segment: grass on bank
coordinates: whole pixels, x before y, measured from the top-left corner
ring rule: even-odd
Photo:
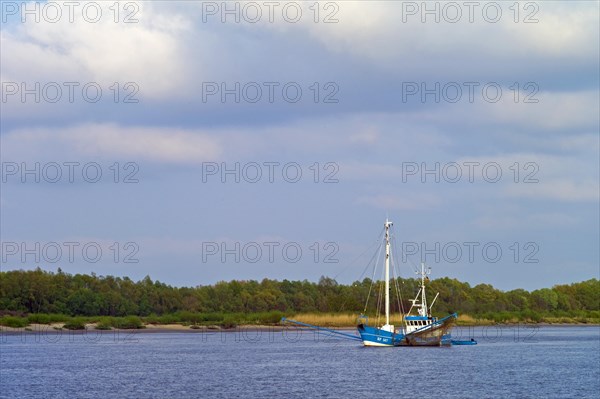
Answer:
[[[356,326],[358,318],[356,313],[306,313],[288,314],[278,311],[254,313],[204,313],[184,312],[162,315],[113,317],[109,316],[75,317],[59,314],[31,314],[24,316],[5,315],[0,318],[0,326],[16,328],[24,328],[32,324],[41,324],[61,326],[66,329],[75,330],[85,329],[87,325],[94,324],[96,329],[102,330],[121,329],[136,329],[145,328],[147,324],[158,325],[177,324],[195,329],[206,327],[232,328],[241,325],[278,325],[283,316],[305,323],[327,327],[351,327]],[[462,326],[501,324],[522,323],[575,324],[600,324],[600,311],[555,312],[548,314],[541,314],[530,311],[510,312],[485,313],[477,315],[459,314],[457,325]],[[368,318],[370,324],[381,324],[385,322],[384,317],[372,315]],[[390,323],[397,326],[401,325],[401,318],[397,314],[391,318]]]
[[[358,321],[358,314],[354,313],[298,313],[300,314],[291,315],[287,318],[297,321],[309,324],[327,327],[353,327],[357,325]],[[368,324],[378,325],[385,323],[385,316],[378,316],[372,315],[368,317]],[[390,318],[390,324],[395,325],[401,325],[401,317],[395,315]]]
[[[529,311],[522,312],[510,312],[486,313],[478,315],[459,314],[456,325],[463,326],[527,323],[570,324],[600,324],[600,311],[579,311],[569,314],[558,312],[547,315]],[[302,314],[290,315],[288,318],[310,324],[328,327],[343,327],[356,326],[358,319],[357,314],[321,313],[300,313]],[[385,317],[372,315],[369,318],[369,323],[375,325],[385,324]],[[402,318],[397,315],[393,315],[390,319],[390,324],[398,326],[402,324]],[[439,314],[438,317],[443,317],[443,314]]]

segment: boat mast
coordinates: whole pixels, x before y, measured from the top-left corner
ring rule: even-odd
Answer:
[[[390,249],[390,242],[389,229],[392,224],[386,217],[385,228],[385,240],[386,246],[385,269],[385,303],[386,321],[386,325],[389,325],[390,321],[389,319],[390,311],[390,303],[389,294],[390,290],[389,283],[389,271]]]
[[[425,284],[425,280],[427,272],[426,272],[424,263],[422,261],[421,266],[421,284],[422,282],[421,291],[422,295],[420,312],[421,316],[427,317],[428,315],[428,311],[426,299]]]

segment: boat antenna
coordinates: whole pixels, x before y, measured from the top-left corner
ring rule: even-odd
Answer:
[[[425,285],[426,279],[429,280],[428,275],[431,274],[431,268],[425,269],[425,265],[422,261],[421,265],[421,269],[420,273],[421,279],[421,297],[422,295],[421,303],[421,307],[419,310],[420,315],[425,317],[429,316],[429,314],[426,299],[426,289]]]

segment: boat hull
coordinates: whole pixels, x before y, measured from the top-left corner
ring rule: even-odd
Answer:
[[[403,341],[399,344],[402,346],[439,346],[452,345],[452,341],[450,331],[456,318],[454,314],[437,323],[405,335]]]
[[[394,333],[374,327],[363,324],[359,324],[357,328],[363,342],[363,346],[384,347],[391,347],[400,345],[404,337],[402,334]]]
[[[448,346],[452,345],[451,334],[436,335],[434,331],[432,334],[424,334],[416,336],[405,337],[405,341],[400,344],[400,346]]]

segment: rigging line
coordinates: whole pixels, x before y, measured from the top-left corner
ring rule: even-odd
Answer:
[[[392,248],[392,263],[393,269],[398,268],[398,276],[401,276],[400,269],[400,265],[396,259],[398,259],[396,249],[396,232],[394,227],[392,233],[392,238],[394,245]],[[395,284],[399,300],[399,307],[404,317],[405,309],[403,305],[402,292],[402,288],[401,288],[397,278],[395,280]]]
[[[415,273],[418,273],[418,268],[414,263],[411,258],[406,257],[406,258],[410,263]],[[392,240],[394,240],[394,245],[392,249],[392,251],[396,251],[395,247],[397,246],[396,243],[395,238],[396,238],[394,234],[392,237]],[[401,254],[402,254],[402,250],[399,250]],[[397,255],[396,258],[398,259]]]
[[[373,266],[373,271],[371,280],[371,284],[369,288],[369,292],[366,301],[364,311],[363,313],[367,313],[366,312],[368,305],[373,286],[375,282],[374,277],[378,266],[382,248],[384,246],[380,245],[377,252],[377,259]]]
[[[396,259],[398,259],[396,249],[396,239],[395,228],[391,233],[391,239],[393,244],[391,254],[392,266],[398,268],[398,276],[400,276],[400,266],[397,262]]]
[[[377,250],[380,250],[381,248],[381,237],[382,235],[381,232],[377,240],[374,244],[378,244],[378,247],[364,269],[359,278],[359,282],[362,279],[371,263],[377,254]],[[361,256],[366,252],[365,250]],[[369,250],[372,246],[368,248]]]
[[[366,253],[379,243],[382,232],[381,232],[380,232],[375,242],[369,246],[359,255],[353,260],[343,269],[333,277],[333,279],[337,279],[337,277],[343,273],[355,263]],[[367,264],[367,266],[363,272],[363,276],[366,271],[369,264]],[[386,228],[384,227],[382,230],[382,231]]]
[[[376,249],[368,263],[366,265],[358,280],[360,282],[365,274],[367,270],[377,255],[381,247],[381,244],[379,244],[379,248]],[[349,299],[347,298],[342,304],[340,308],[340,312],[341,311]],[[363,256],[367,251],[367,250],[371,249],[373,245],[372,245],[366,249],[360,256],[359,254],[359,258]],[[376,241],[375,244],[379,243],[381,239],[382,233],[380,232],[379,236]],[[365,306],[365,310],[368,304],[368,296],[367,298],[367,303]],[[334,277],[334,281],[336,278],[339,274]],[[357,260],[358,258],[354,259]],[[377,263],[376,261],[375,266]],[[346,268],[347,269],[350,265]]]
[[[396,269],[394,266],[393,262],[394,260],[393,255],[394,254],[390,253],[390,262],[392,266],[391,270],[392,274],[392,277],[394,281],[394,287],[396,290],[396,297],[398,298],[399,293],[397,287],[397,282]],[[400,309],[400,307],[397,308]]]
[[[396,261],[392,251],[391,259],[392,263],[392,268],[394,276],[394,283],[398,300],[399,309],[403,316],[405,313],[403,303],[402,295],[402,291],[399,285],[398,279],[399,277],[399,266],[395,263]],[[396,277],[396,269],[398,266],[398,277]]]

